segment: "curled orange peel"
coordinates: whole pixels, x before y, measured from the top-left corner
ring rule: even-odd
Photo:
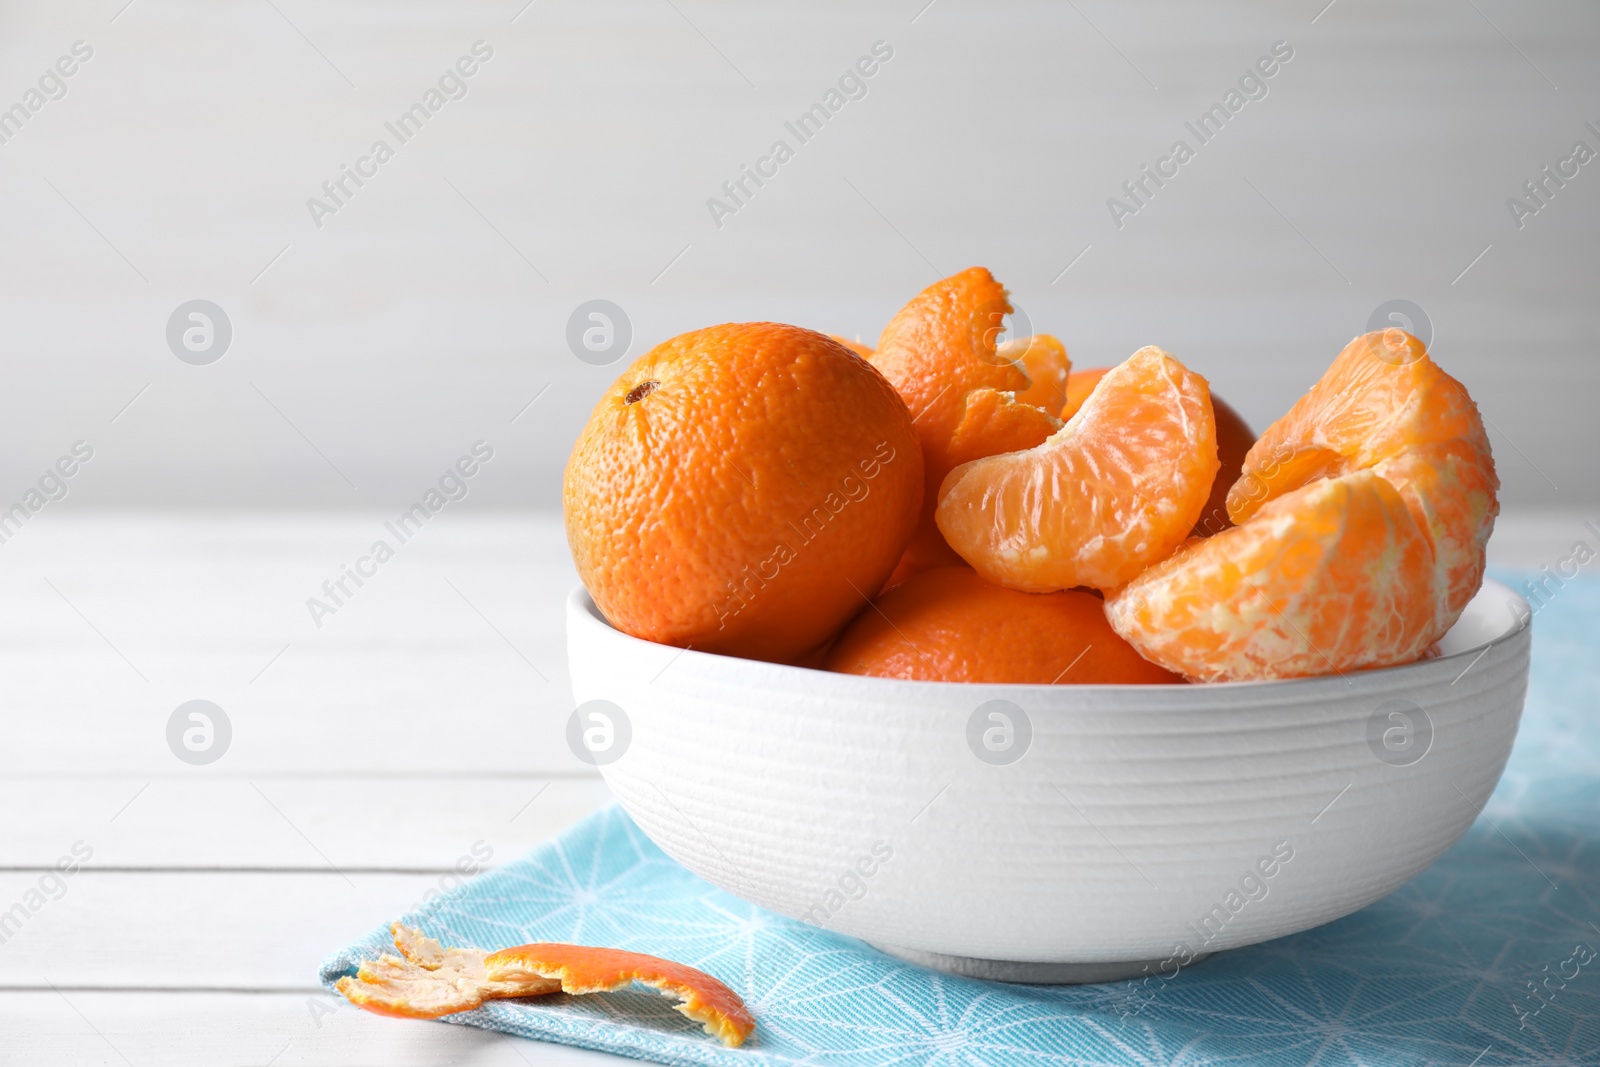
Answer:
[[[418,931],[395,922],[390,929],[400,957],[387,954],[361,964],[355,976],[340,977],[336,986],[352,1004],[374,1013],[398,1018],[430,1019],[476,1008],[489,1000],[538,996],[561,992],[576,995],[620,989],[636,982],[681,1001],[674,1007],[730,1047],[738,1047],[754,1029],[754,1021],[738,994],[715,978],[686,965],[652,956],[615,949],[554,943],[536,943],[490,952],[468,948],[447,948]]]
[[[703,1025],[706,1031],[730,1047],[738,1047],[754,1029],[754,1021],[738,994],[710,975],[689,966],[653,956],[613,949],[554,943],[537,943],[498,951],[485,959],[490,973],[513,981],[558,980],[561,991],[576,995],[619,989],[636,982],[679,1000],[674,1009]]]

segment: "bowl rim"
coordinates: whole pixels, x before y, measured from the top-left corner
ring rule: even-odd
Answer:
[[[1169,683],[1102,683],[1062,685],[1032,683],[968,682],[888,678],[865,675],[847,675],[815,668],[740,657],[653,642],[628,634],[610,624],[580,581],[567,596],[569,620],[574,612],[623,640],[674,652],[674,660],[685,653],[738,664],[764,672],[803,672],[850,680],[867,688],[932,687],[930,691],[950,693],[964,688],[988,691],[1047,691],[1087,694],[1112,693],[1171,694],[1176,691],[1224,692],[1241,690],[1255,692],[1274,687],[1299,689],[1362,679],[1365,685],[1397,684],[1409,674],[1428,672],[1475,654],[1480,658],[1495,646],[1515,640],[1531,630],[1533,612],[1524,597],[1500,581],[1486,576],[1473,600],[1488,590],[1503,594],[1514,623],[1492,637],[1460,651],[1391,666],[1285,679],[1190,683],[1182,686]]]

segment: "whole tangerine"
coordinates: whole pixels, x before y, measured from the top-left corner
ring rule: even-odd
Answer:
[[[844,632],[830,650],[823,668],[842,673],[927,681],[1039,684],[1171,684],[1183,679],[1144,658],[1109,626],[1099,596],[1079,589],[1041,594],[1021,592],[989,582],[965,566],[926,569],[886,592]]]
[[[635,362],[605,391],[574,447],[565,472],[563,496],[566,533],[579,576],[609,623],[645,640],[731,655],[787,662],[801,658],[828,640],[885,583],[917,525],[923,489],[923,459],[910,413],[893,386],[865,359],[823,334],[781,323],[723,324],[686,333],[658,345]]]

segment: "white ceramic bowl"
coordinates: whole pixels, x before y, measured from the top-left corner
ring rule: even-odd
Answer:
[[[569,598],[569,667],[583,725],[595,724],[586,702],[608,700],[623,710],[601,768],[610,787],[644,832],[685,867],[751,903],[871,942],[886,951],[957,973],[1022,981],[1094,981],[1178,966],[1216,950],[1251,944],[1330,922],[1377,900],[1430,864],[1466,830],[1491,794],[1512,748],[1525,696],[1531,638],[1526,604],[1508,588],[1490,580],[1442,643],[1442,657],[1394,668],[1304,680],[1188,686],[1053,686],[928,683],[850,676],[681,650],[635,639],[609,627],[581,587]]]

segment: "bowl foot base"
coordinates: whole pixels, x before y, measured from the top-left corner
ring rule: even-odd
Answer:
[[[896,958],[948,974],[982,980],[1027,984],[1091,984],[1124,980],[1148,973],[1155,974],[1165,961],[1161,959],[1142,961],[1070,963],[1012,961],[972,958],[873,943],[874,948]],[[1197,955],[1188,966],[1207,958],[1208,954]]]

